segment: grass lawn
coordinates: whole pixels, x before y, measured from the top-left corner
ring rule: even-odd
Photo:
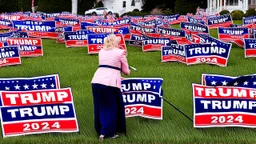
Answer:
[[[0,77],[17,77],[38,76],[58,73],[60,77],[61,88],[71,87],[74,98],[76,112],[80,128],[80,133],[64,134],[48,134],[24,136],[1,139],[0,144],[4,143],[8,144],[15,143],[50,143],[54,144],[63,143],[98,143],[98,138],[94,129],[93,118],[93,103],[90,83],[94,73],[98,65],[98,59],[97,55],[87,55],[87,48],[66,48],[64,44],[56,44],[54,40],[43,40],[43,44],[44,56],[36,58],[22,58],[22,64],[19,66],[4,67],[0,69]],[[193,116],[192,91],[192,83],[200,83],[201,73],[207,73],[222,74],[234,76],[250,74],[255,73],[256,67],[255,63],[256,59],[252,58],[244,59],[244,50],[233,44],[227,67],[212,66],[204,64],[188,66],[184,64],[176,62],[165,63],[161,63],[161,52],[142,52],[141,48],[128,46],[128,63],[138,69],[138,73],[132,72],[129,77],[160,77],[164,79],[163,88],[165,98],[174,104],[191,117]],[[243,128],[219,128],[193,129],[193,123],[187,119],[166,103],[164,103],[163,121],[145,119],[136,117],[127,119],[127,127],[128,137],[123,136],[117,139],[106,140],[102,143],[194,143],[256,143],[256,130]],[[217,30],[211,30],[211,36],[217,37]],[[241,23],[241,21],[236,21],[236,23]]]

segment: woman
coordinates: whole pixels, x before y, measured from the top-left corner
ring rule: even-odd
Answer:
[[[93,77],[92,82],[92,90],[94,101],[94,112],[95,128],[97,132],[100,136],[99,139],[102,140],[106,137],[110,137],[114,138],[118,137],[117,132],[122,132],[126,134],[126,126],[124,106],[123,100],[121,92],[121,73],[122,71],[125,75],[129,75],[130,73],[125,51],[118,48],[119,43],[120,41],[114,34],[110,34],[109,36],[104,39],[104,44],[103,49],[100,50],[99,55],[99,67]]]

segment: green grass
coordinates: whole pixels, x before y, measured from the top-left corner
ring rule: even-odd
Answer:
[[[0,69],[0,77],[18,77],[37,76],[58,73],[60,77],[61,88],[71,87],[73,92],[75,107],[80,129],[80,133],[62,134],[57,134],[53,133],[49,134],[23,136],[1,139],[0,144],[4,143],[8,144],[15,143],[50,143],[54,144],[63,143],[98,143],[98,138],[93,126],[93,106],[91,89],[90,84],[92,77],[98,66],[98,59],[97,55],[87,55],[87,48],[66,48],[64,44],[56,44],[54,40],[43,40],[44,56],[36,58],[22,58],[22,65],[16,66],[4,67]],[[212,66],[204,64],[188,66],[184,64],[176,62],[165,63],[161,63],[161,56],[160,52],[142,52],[141,48],[128,46],[128,58],[129,64],[137,68],[139,73],[132,72],[129,77],[160,77],[164,79],[163,88],[165,98],[174,104],[191,117],[193,116],[192,91],[192,83],[200,83],[201,73],[207,73],[222,74],[234,76],[251,74],[256,72],[255,58],[244,59],[244,50],[233,44],[227,67]],[[255,137],[256,133],[255,129],[235,128],[217,128],[197,129],[193,128],[192,122],[187,119],[166,103],[164,103],[163,110],[163,121],[145,119],[137,117],[135,118],[127,118],[127,127],[128,137],[123,136],[117,139],[106,140],[102,143],[194,143],[256,143]],[[217,36],[216,30],[211,30],[211,35]]]

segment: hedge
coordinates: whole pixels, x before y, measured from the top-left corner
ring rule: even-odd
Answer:
[[[244,16],[244,12],[240,10],[235,10],[231,12],[232,20],[242,20],[243,16]]]
[[[248,9],[244,15],[244,17],[253,16],[255,16],[256,14],[256,13],[255,9]]]
[[[228,10],[223,10],[218,14],[222,15],[230,13]]]

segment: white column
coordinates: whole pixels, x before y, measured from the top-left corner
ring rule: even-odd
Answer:
[[[216,7],[217,10],[217,14],[219,11],[219,0],[217,0],[217,9]]]
[[[222,0],[220,0],[220,11],[222,11]]]
[[[224,8],[226,11],[226,0],[224,0]]]
[[[77,14],[77,12],[78,0],[72,0],[72,14]]]
[[[209,11],[211,15],[212,11],[212,0],[209,0],[210,7],[209,5],[210,11]]]
[[[207,0],[207,11],[209,12],[210,7],[209,4],[210,6],[209,0]]]

